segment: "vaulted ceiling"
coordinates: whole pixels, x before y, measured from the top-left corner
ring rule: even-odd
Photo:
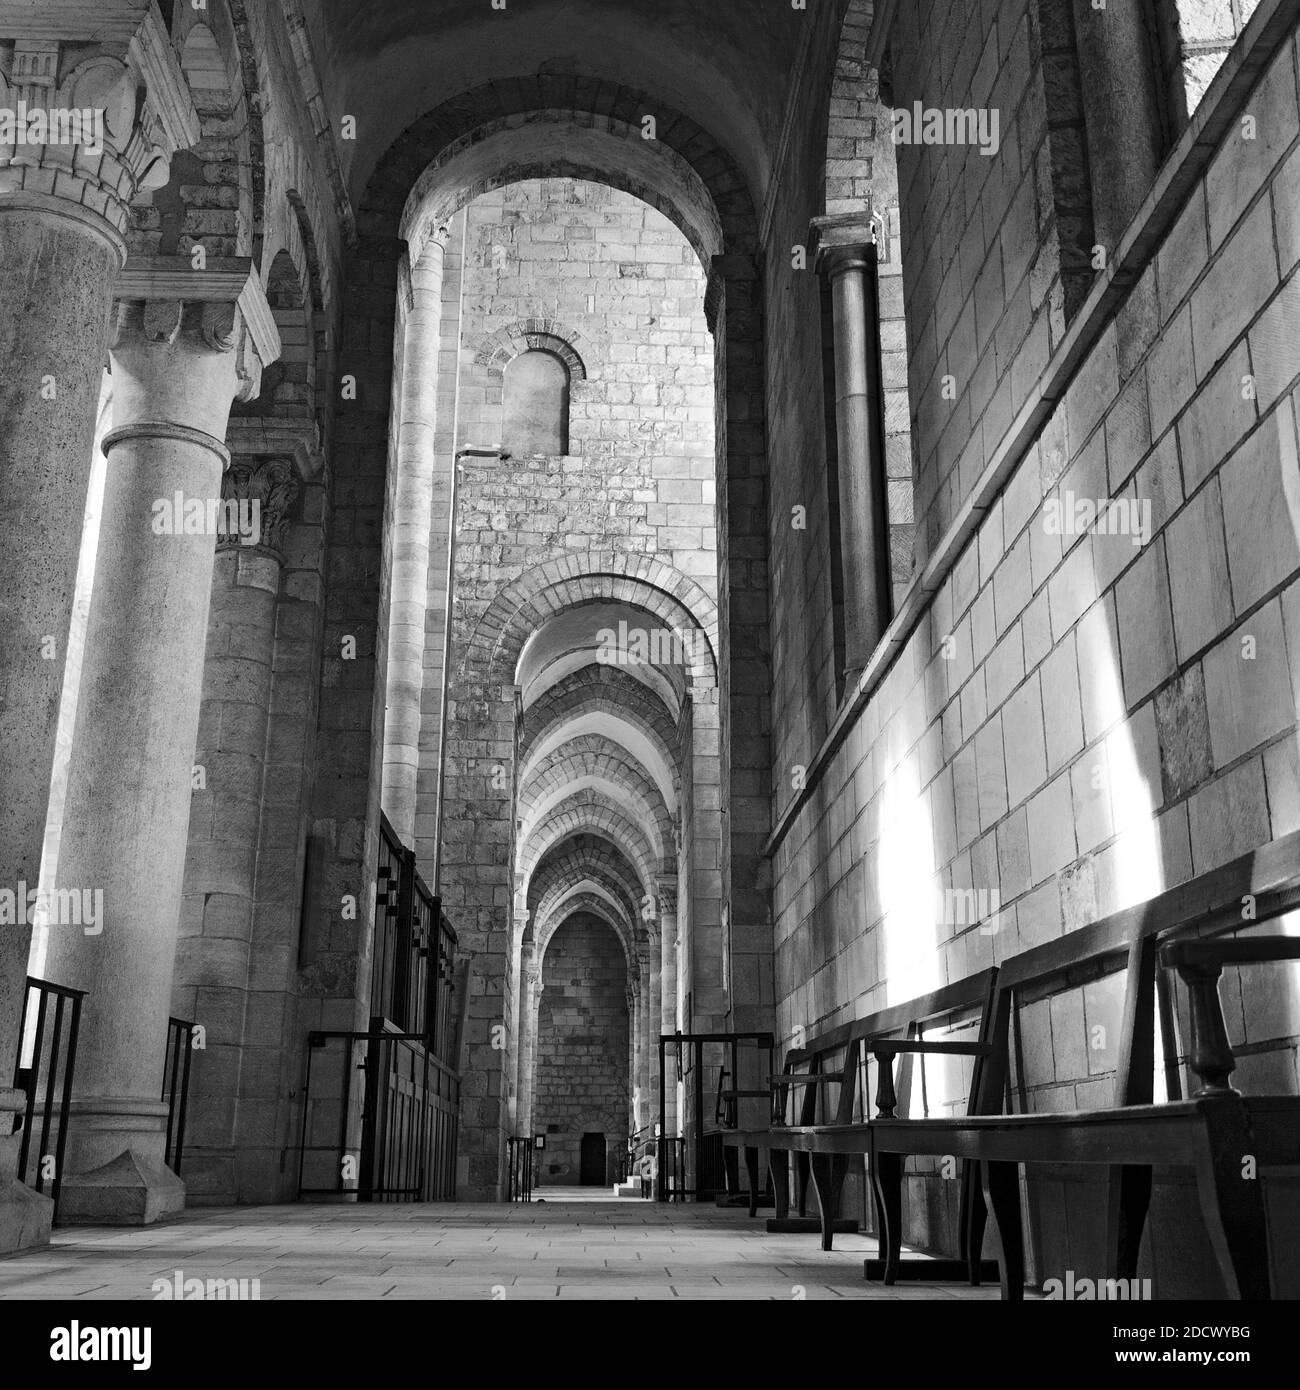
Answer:
[[[426,112],[484,83],[543,73],[619,82],[692,119],[725,146],[746,176],[756,202],[765,195],[801,32],[814,20],[814,8],[794,10],[788,0],[506,0],[505,10],[480,0],[303,0],[303,7],[323,67],[327,99],[334,115],[356,117],[357,139],[342,146],[348,181],[355,198],[393,138]]]

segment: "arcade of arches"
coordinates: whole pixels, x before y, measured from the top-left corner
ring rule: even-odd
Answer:
[[[775,1049],[1001,964],[1300,830],[1300,354],[1300,21],[1288,0],[1153,0],[1094,12],[1084,0],[546,0],[500,7],[447,0],[99,0],[0,0],[0,106],[52,116],[0,151],[0,505],[13,543],[0,580],[0,1062],[19,1079],[0,1088],[0,1253],[47,1243],[55,1206],[20,1121],[33,1094],[55,1091],[54,1024],[27,1001],[80,1001],[75,1073],[56,1130],[59,1223],[150,1223],[190,1207],[399,1195],[488,1203],[513,1197],[525,1148],[535,1186],[618,1185],[651,1154],[664,1192],[704,1194],[723,1055],[660,1042],[677,1034],[771,1033]],[[1039,1112],[1108,1107],[1115,1093],[1126,977],[1110,968],[1018,1005],[1014,1103]],[[1239,1086],[1296,1095],[1300,967],[1244,967],[1223,977]],[[1024,1178],[1033,1277],[1088,1266],[1106,1199],[1083,1169]],[[1189,1186],[1158,1174],[1142,1264],[1166,1294],[1218,1290]],[[345,1083],[359,1057],[421,1068],[429,1171],[406,1187],[382,1095]],[[956,1196],[928,1160],[907,1179],[905,1239],[933,1251],[957,1246]],[[927,1114],[960,1113],[972,1071],[941,1056],[920,1071]],[[1183,1074],[1192,1043],[1177,995],[1156,1050],[1161,1083]],[[869,1231],[876,1217],[858,1164],[843,1209]],[[99,119],[99,141],[56,138],[57,111]],[[766,1085],[761,1049],[729,1081],[742,1092]],[[174,1125],[181,1050],[189,1099],[182,1153]],[[741,1122],[762,1123],[764,1101],[740,1098]]]

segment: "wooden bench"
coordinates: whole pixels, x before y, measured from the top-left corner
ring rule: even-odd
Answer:
[[[744,1153],[750,1194],[750,1216],[756,1215],[764,1165],[770,1170],[777,1214],[766,1225],[772,1234],[821,1230],[822,1248],[830,1250],[834,1233],[856,1231],[857,1223],[837,1216],[852,1153],[865,1154],[865,1147],[839,1152],[804,1140],[827,1126],[859,1132],[868,1104],[866,1061],[869,1048],[894,1048],[904,1055],[957,1054],[975,1059],[971,1095],[977,1092],[982,1061],[991,1051],[986,1039],[998,971],[990,968],[931,993],[834,1027],[787,1051],[781,1073],[768,1078],[772,1119],[766,1128],[736,1129],[724,1134],[724,1146]],[[961,1248],[958,1261],[931,1259],[908,1261],[909,1274],[938,1279],[993,1277],[992,1265],[978,1263],[985,1211],[974,1166],[963,1173],[960,1214]],[[932,1041],[924,1035],[959,1020],[967,1022],[976,1034],[973,1041]],[[811,1222],[805,1217],[809,1175],[817,1195],[820,1216]],[[897,1089],[905,1108],[911,1072],[905,1060]],[[798,1217],[790,1217],[790,1185],[792,1153]]]
[[[1272,936],[1225,940],[1223,934],[1257,925],[1300,907],[1300,834],[1293,834],[1132,908],[1006,961],[999,972],[989,1034],[992,1051],[980,1071],[972,1112],[964,1117],[911,1119],[898,1116],[892,1061],[908,1044],[872,1042],[878,1066],[877,1115],[866,1123],[817,1126],[790,1132],[784,1142],[822,1158],[867,1153],[881,1226],[885,1283],[893,1283],[901,1269],[901,1191],[905,1156],[948,1156],[978,1167],[985,1201],[994,1218],[1003,1298],[1023,1298],[1024,1263],[1018,1164],[1093,1164],[1109,1169],[1105,1279],[1134,1279],[1155,1167],[1189,1168],[1195,1173],[1201,1213],[1230,1298],[1269,1298],[1266,1220],[1260,1181],[1244,1176],[1247,1157],[1255,1174],[1300,1166],[1300,1097],[1243,1097],[1228,1084],[1234,1065],[1217,986],[1223,966],[1300,959],[1300,938]],[[1013,1011],[1022,995],[1072,988],[1118,967],[1127,970],[1114,1108],[1060,1113],[1008,1114]],[[1172,1011],[1161,1009],[1169,1100],[1154,1104],[1156,996],[1167,993],[1161,972],[1176,971],[1187,987],[1190,1024],[1189,1066],[1197,1084],[1190,1098],[1184,1100],[1172,1047]]]

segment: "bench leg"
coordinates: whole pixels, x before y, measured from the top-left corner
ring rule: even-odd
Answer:
[[[903,1155],[877,1151],[873,1156],[871,1175],[879,1228],[878,1233],[879,1255],[883,1262],[883,1284],[892,1286],[897,1280],[901,1257],[901,1194],[903,1163]]]
[[[1197,1164],[1198,1193],[1208,1233],[1229,1299],[1264,1302],[1271,1298],[1265,1209],[1260,1179],[1243,1177],[1243,1160],[1252,1153],[1251,1129],[1238,1101],[1234,1097],[1208,1118],[1206,1142]]]
[[[812,1175],[820,1210],[820,1217],[822,1236],[822,1250],[827,1251],[832,1249],[834,1228],[848,1165],[847,1156],[815,1154],[811,1156]]]
[[[769,1151],[769,1169],[773,1183],[775,1203],[775,1215],[778,1220],[786,1220],[789,1216],[790,1199],[789,1182],[789,1154],[785,1151],[773,1149]]]
[[[1108,1272],[1112,1278],[1131,1279],[1136,1278],[1140,1247],[1149,1207],[1152,1188],[1152,1171],[1150,1167],[1129,1165],[1110,1172],[1108,1200],[1107,1256],[1112,1267]]]
[[[1004,1301],[1024,1301],[1024,1265],[1018,1164],[1011,1162],[985,1162],[981,1163],[982,1186],[986,1202],[992,1213],[998,1238],[1002,1297]]]
[[[807,1215],[807,1197],[809,1185],[809,1155],[803,1152],[795,1154],[795,1196],[798,1216],[804,1219]]]
[[[735,1148],[728,1146],[723,1148],[724,1178],[727,1196],[735,1196],[739,1194],[739,1153]]]
[[[964,1186],[963,1201],[964,1211],[963,1242],[969,1281],[972,1286],[979,1286],[981,1282],[982,1253],[987,1219],[987,1210],[980,1181],[979,1163],[972,1160],[965,1160],[963,1178]]]
[[[752,1219],[757,1214],[759,1195],[759,1151],[757,1147],[747,1145],[744,1150],[746,1171],[749,1188],[749,1215]]]

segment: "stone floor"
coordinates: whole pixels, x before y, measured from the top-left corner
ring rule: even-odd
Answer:
[[[751,1221],[744,1211],[635,1201],[564,1201],[554,1189],[543,1204],[497,1205],[286,1206],[195,1210],[168,1224],[146,1228],[75,1228],[56,1231],[51,1248],[0,1262],[0,1299],[154,1299],[157,1279],[258,1279],[260,1299],[827,1299],[997,1299],[997,1288],[911,1284],[890,1289],[864,1282],[862,1261],[876,1246],[867,1236],[838,1236],[835,1250],[822,1253],[815,1235],[768,1236],[762,1220]]]

